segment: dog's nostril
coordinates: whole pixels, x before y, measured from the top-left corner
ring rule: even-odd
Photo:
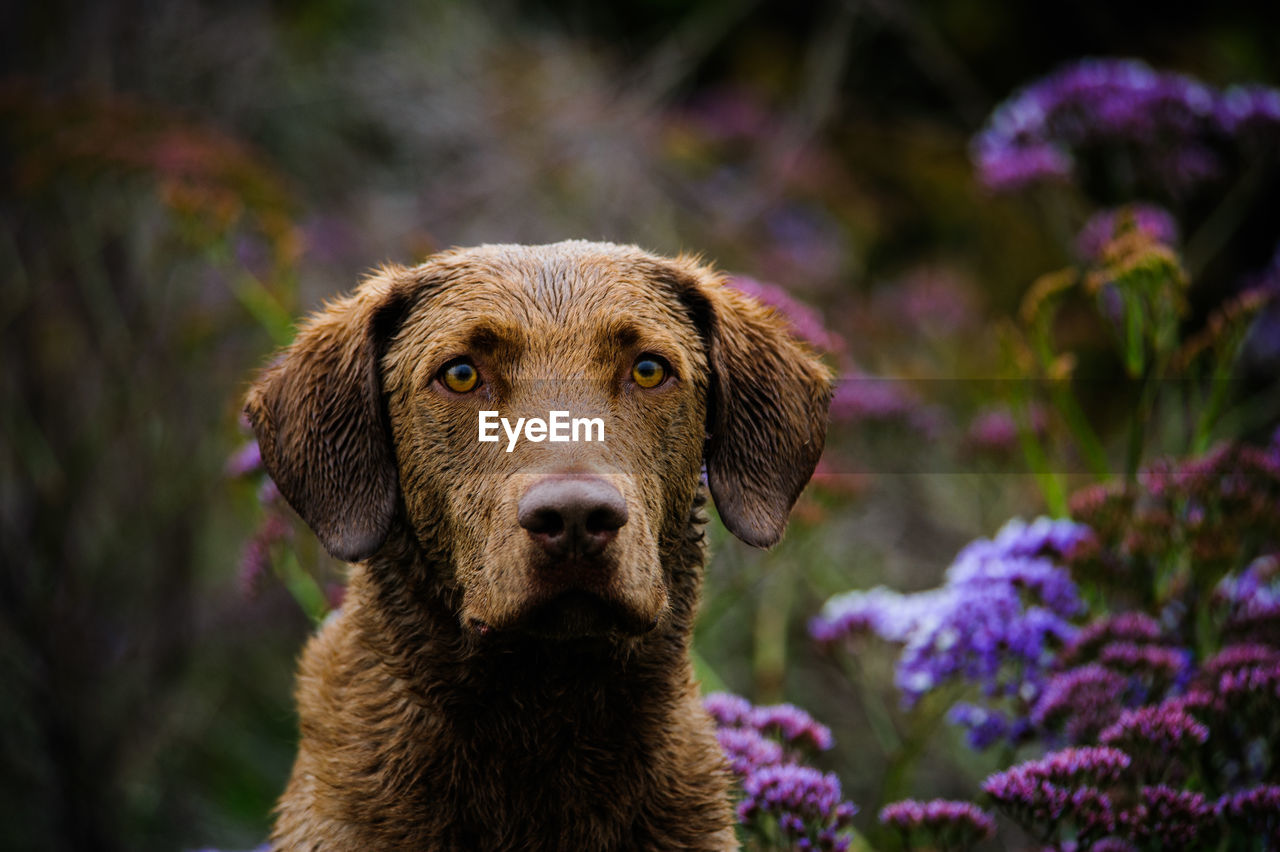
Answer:
[[[603,506],[592,511],[587,515],[585,529],[590,534],[614,533],[625,524],[628,519],[624,503],[619,506]]]
[[[556,536],[563,532],[565,526],[563,518],[554,508],[543,508],[532,512],[526,517],[522,515],[520,519],[521,524],[529,533],[548,536]]]

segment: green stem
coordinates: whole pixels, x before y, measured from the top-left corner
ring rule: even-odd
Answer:
[[[1146,437],[1161,379],[1164,374],[1164,365],[1162,361],[1156,363],[1143,382],[1137,406],[1130,422],[1126,457],[1125,478],[1126,483],[1131,486],[1136,483],[1136,475],[1142,460]]]
[[[1111,480],[1111,472],[1105,450],[1096,432],[1092,427],[1066,382],[1053,381],[1050,385],[1050,394],[1052,402],[1066,424],[1092,474],[1101,481]]]
[[[1067,500],[1065,487],[1059,475],[1051,470],[1046,453],[1035,435],[1026,415],[1027,404],[1024,398],[1019,405],[1012,407],[1016,414],[1019,443],[1029,468],[1036,480],[1051,516],[1064,518],[1067,514]]]
[[[893,722],[892,716],[884,701],[872,697],[873,690],[864,674],[863,668],[850,654],[837,652],[836,655],[844,672],[846,681],[854,686],[854,691],[862,707],[870,728],[880,745],[883,752],[890,753],[902,747],[902,739]]]
[[[787,649],[787,628],[791,611],[794,584],[791,559],[780,559],[758,604],[756,615],[754,654],[755,682],[757,699],[763,703],[774,703],[782,700]]]
[[[292,549],[286,549],[281,559],[276,562],[277,573],[288,590],[314,624],[318,624],[324,620],[330,610],[326,596],[315,578],[303,569]]]
[[[910,713],[908,719],[908,735],[901,746],[891,758],[885,772],[885,779],[880,799],[882,803],[893,802],[906,797],[910,792],[909,776],[915,760],[922,752],[953,702],[954,694],[930,696],[917,705]]]
[[[265,285],[254,276],[246,272],[241,272],[232,278],[232,289],[235,296],[254,318],[268,333],[275,345],[284,346],[291,342],[294,336],[294,329],[292,317]]]

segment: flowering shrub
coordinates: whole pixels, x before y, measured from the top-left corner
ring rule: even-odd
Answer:
[[[1036,841],[1056,849],[1271,849],[1280,843],[1280,725],[1280,430],[1260,441],[1224,440],[1213,447],[1240,354],[1278,290],[1268,272],[1238,280],[1193,334],[1187,334],[1191,272],[1176,248],[1185,240],[1185,199],[1219,181],[1235,153],[1280,139],[1280,91],[1257,87],[1215,88],[1123,59],[1080,62],[1024,89],[999,108],[972,146],[979,177],[990,190],[1012,191],[1038,184],[1075,182],[1094,195],[1101,164],[1121,158],[1131,166],[1121,195],[1167,199],[1169,207],[1146,202],[1098,208],[1080,228],[1074,247],[1080,265],[1040,278],[1022,300],[1021,327],[1009,329],[1010,352],[1020,374],[1045,380],[1013,398],[1007,414],[993,406],[973,420],[971,446],[1020,445],[1057,520],[1011,521],[991,540],[980,539],[961,549],[939,587],[907,595],[882,587],[833,595],[810,625],[811,637],[834,653],[864,653],[867,635],[900,646],[894,681],[906,709],[932,694],[975,749],[996,751],[1006,768],[985,778],[980,798]],[[1086,295],[1135,391],[1121,476],[1111,469],[1116,448],[1082,403],[1073,380],[1080,354],[1061,347],[1060,321],[1080,307],[1077,295]],[[883,806],[879,822],[903,844],[969,847],[995,832],[975,803],[907,800]],[[1179,405],[1188,426],[1180,435],[1184,456],[1151,460],[1156,418],[1175,416]],[[1082,460],[1098,482],[1066,494],[1062,459]]]

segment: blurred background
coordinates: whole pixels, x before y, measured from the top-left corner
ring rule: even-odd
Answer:
[[[698,252],[785,312],[843,376],[828,455],[783,544],[767,555],[749,550],[717,527],[696,648],[705,687],[729,689],[759,702],[796,701],[832,727],[837,745],[818,762],[839,774],[867,829],[880,803],[909,794],[971,796],[996,759],[964,746],[931,715],[902,711],[892,685],[892,653],[867,653],[856,667],[816,651],[805,626],[831,593],[883,583],[906,591],[933,586],[961,545],[1007,519],[1060,509],[1065,490],[1133,467],[1131,393],[1103,322],[1084,309],[1060,312],[1052,333],[1073,359],[1030,367],[1018,335],[1031,283],[1090,254],[1077,235],[1094,214],[1126,201],[1160,205],[1190,275],[1178,333],[1191,339],[1220,307],[1277,269],[1277,135],[1242,141],[1223,132],[1157,175],[1143,143],[1073,139],[1079,169],[1056,180],[1003,182],[982,171],[980,135],[1020,88],[1085,57],[1129,57],[1224,93],[1235,84],[1280,85],[1280,6],[1237,0],[1193,4],[984,0],[493,2],[54,0],[3,5],[0,22],[0,848],[19,850],[175,850],[252,847],[263,839],[294,754],[293,667],[315,620],[341,598],[341,571],[278,503],[258,472],[238,410],[250,377],[291,334],[294,320],[384,260],[411,263],[449,245],[590,238],[638,244],[659,253]],[[1280,317],[1263,312],[1244,338],[1223,410],[1272,386],[1280,353]],[[1062,410],[1036,404],[1034,384],[1069,370],[1099,440],[1055,443]],[[1210,433],[1189,436],[1147,413],[1137,457],[1202,448]],[[1274,408],[1239,406],[1231,433],[1258,436],[1276,425]]]

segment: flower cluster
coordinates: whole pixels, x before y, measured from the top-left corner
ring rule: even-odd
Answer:
[[[1082,154],[1107,146],[1132,151],[1134,169],[1176,195],[1217,177],[1224,168],[1220,149],[1231,139],[1246,145],[1280,135],[1280,91],[1260,86],[1234,87],[1220,92],[1186,75],[1156,71],[1140,61],[1117,59],[1087,59],[1072,64],[1025,87],[999,106],[973,141],[972,154],[981,182],[994,191],[1014,191],[1039,183],[1064,181],[1074,177]]]
[[[797,852],[811,850],[847,850],[850,839],[840,836],[839,830],[847,825],[857,810],[851,803],[842,801],[840,783],[834,774],[795,764],[782,764],[763,767],[743,779],[744,798],[737,806],[739,821],[749,826],[768,817],[775,818],[782,834]],[[814,825],[822,826],[817,832],[812,829]]]
[[[1163,849],[1184,849],[1203,848],[1209,844],[1215,825],[1214,807],[1202,793],[1175,789],[1162,784],[1141,787],[1139,801],[1120,816],[1127,832],[1134,842],[1146,845],[1156,844]]]
[[[1221,821],[1228,821],[1253,837],[1263,840],[1273,848],[1280,845],[1280,785],[1264,784],[1244,789],[1238,792],[1222,796],[1214,807],[1215,814]]]
[[[1209,736],[1209,728],[1175,702],[1127,710],[1121,713],[1116,722],[1101,731],[1098,738],[1101,743],[1134,752],[1144,749],[1151,749],[1165,755],[1183,752],[1192,747],[1205,744]]]
[[[1088,538],[1089,530],[1077,524],[1041,518],[1031,524],[1012,520],[991,540],[978,540],[964,548],[947,571],[944,586],[908,596],[881,588],[847,593],[831,598],[810,625],[811,636],[825,644],[866,632],[905,646],[896,670],[896,683],[909,704],[948,680],[976,681],[988,700],[1011,697],[1026,705],[1038,697],[1056,649],[1073,638],[1076,629],[1068,622],[1082,608],[1075,586],[1058,562]],[[1025,727],[1004,716],[994,707],[967,706],[951,720],[970,729],[971,742],[982,746],[1004,737],[1015,738]]]
[[[1131,763],[1125,752],[1105,747],[1069,749],[1051,754],[1042,759],[1027,762],[991,776],[983,783],[983,789],[1001,809],[1026,827],[1060,826],[1064,822],[1071,823],[1078,838],[1084,841],[1097,840],[1115,831],[1119,814],[1111,796],[1104,790],[1120,782]]]
[[[1136,704],[1125,677],[1097,663],[1092,663],[1053,675],[1030,713],[1036,727],[1042,730],[1061,731],[1068,741],[1078,743],[1087,742],[1115,720],[1123,706]]]
[[[801,764],[804,752],[829,750],[833,743],[830,730],[793,705],[754,706],[741,696],[714,692],[704,697],[704,705],[717,726],[717,737],[732,770],[741,782],[743,796],[735,809],[740,822],[747,831],[765,838],[780,834],[785,849],[841,852],[849,848],[850,838],[845,830],[858,809],[850,802],[843,800],[838,777]]]
[[[1075,495],[1071,501],[1072,515],[1096,531],[1098,548],[1074,554],[1070,564],[1075,577],[1093,581],[1104,589],[1129,587],[1142,578],[1155,578],[1172,593],[1183,593],[1182,605],[1193,606],[1211,595],[1231,610],[1227,632],[1233,641],[1246,641],[1255,633],[1267,633],[1280,615],[1276,593],[1267,591],[1274,575],[1269,559],[1280,546],[1280,446],[1280,434],[1264,446],[1225,443],[1203,455],[1186,461],[1160,460],[1139,471],[1137,487],[1096,486]]]
[[[895,829],[901,836],[905,845],[909,848],[914,838],[938,849],[965,849],[994,836],[996,829],[995,820],[986,812],[970,802],[937,799],[929,801],[903,800],[886,806],[879,812],[879,822]]]

